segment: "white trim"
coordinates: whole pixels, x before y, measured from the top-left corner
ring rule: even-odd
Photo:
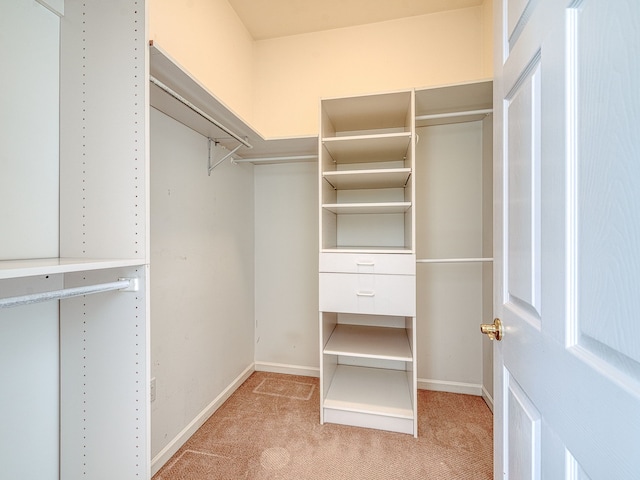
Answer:
[[[482,385],[468,383],[448,381],[425,379],[417,379],[418,389],[463,394],[479,396],[483,396]]]
[[[491,393],[486,390],[485,386],[482,386],[482,397],[487,405],[493,414],[494,409],[493,404],[493,398],[491,394]]]
[[[64,16],[64,0],[35,0],[41,5],[49,10],[56,15],[60,17]]]
[[[256,369],[255,364],[251,364],[207,406],[173,439],[151,460],[151,476],[155,475],[160,469],[181,447],[235,391]]]
[[[255,371],[277,373],[293,375],[301,375],[319,378],[320,369],[317,367],[302,366],[296,365],[275,363],[271,362],[255,362]]]

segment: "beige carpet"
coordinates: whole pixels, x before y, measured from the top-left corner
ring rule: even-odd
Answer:
[[[152,480],[214,480],[261,479],[320,480],[459,479],[480,480],[492,478],[492,414],[480,397],[419,390],[419,437],[369,429],[319,423],[319,382],[316,378],[255,372],[193,436],[155,476]]]

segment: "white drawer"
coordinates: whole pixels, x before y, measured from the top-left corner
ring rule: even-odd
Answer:
[[[405,316],[415,316],[416,308],[416,290],[415,275],[390,275],[335,273],[319,273],[319,311],[366,314]]]
[[[319,272],[351,273],[394,274],[415,275],[416,269],[416,258],[414,254],[377,254],[355,253],[328,253],[322,252],[319,258]]]

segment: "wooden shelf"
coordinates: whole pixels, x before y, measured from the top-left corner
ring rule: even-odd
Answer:
[[[412,419],[413,415],[412,397],[406,371],[342,365],[338,365],[333,376],[329,389],[323,403],[324,409],[331,409],[401,418]]]
[[[144,260],[138,259],[92,259],[70,258],[45,258],[43,259],[12,260],[0,261],[0,279],[6,279],[19,278],[43,275],[50,275],[86,271],[102,270],[112,268],[138,266],[145,265]]]
[[[411,362],[413,357],[405,328],[378,327],[357,325],[338,324],[332,333],[324,349],[324,354],[351,356]]]
[[[327,137],[323,138],[322,142],[325,148],[333,160],[337,163],[354,163],[392,161],[404,160],[409,149],[412,136],[411,132],[399,132],[379,134],[336,137]]]
[[[403,213],[407,211],[411,208],[411,202],[383,202],[379,203],[355,203],[333,204],[323,204],[322,207],[327,210],[337,214],[386,214]]]
[[[366,189],[395,188],[404,188],[406,185],[411,175],[411,168],[396,168],[394,169],[379,169],[328,171],[323,173],[324,178],[336,189],[341,190]]]

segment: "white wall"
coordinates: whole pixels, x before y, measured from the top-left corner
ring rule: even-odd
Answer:
[[[60,34],[59,17],[36,1],[2,2],[0,14],[0,62],[2,69],[0,82],[0,225],[12,227],[2,229],[0,236],[0,260],[58,257],[59,217],[58,201],[59,177],[59,86]]]
[[[298,163],[294,164],[256,166],[254,170],[255,178],[255,192],[256,298],[255,302],[256,328],[256,368],[311,375],[319,375],[318,332],[318,276],[317,163]]]
[[[57,257],[59,248],[58,207],[59,175],[59,100],[60,20],[56,14],[34,1],[3,2],[0,6],[0,123],[0,260]],[[52,301],[39,304],[0,309],[0,471],[3,478],[36,478],[44,480],[58,479],[60,442],[59,303]],[[58,274],[24,279],[0,280],[0,297],[22,295],[27,292],[63,289],[63,278]]]
[[[253,167],[224,162],[207,176],[207,142],[205,138],[156,110],[151,108],[151,376],[156,378],[157,398],[152,404],[151,448],[153,458],[174,442],[181,443],[175,438],[214,401],[240,375],[254,363],[254,212]]]

